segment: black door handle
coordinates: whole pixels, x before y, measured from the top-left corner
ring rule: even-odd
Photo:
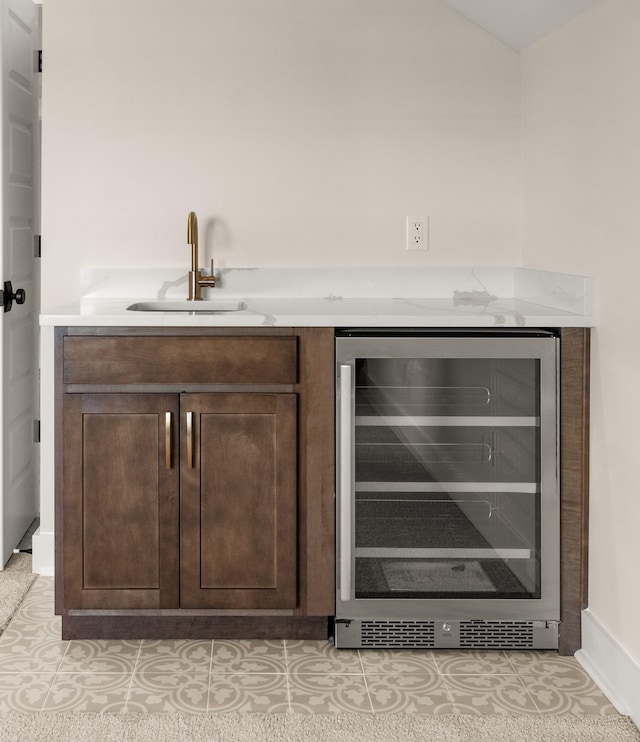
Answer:
[[[19,288],[14,293],[11,281],[5,281],[2,296],[4,311],[5,313],[11,311],[14,301],[19,305],[24,304],[26,297],[25,289]]]

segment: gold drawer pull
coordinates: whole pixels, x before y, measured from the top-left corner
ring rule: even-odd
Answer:
[[[187,462],[188,468],[194,468],[193,455],[193,412],[187,412],[186,415],[187,439]]]
[[[172,412],[165,412],[165,464],[167,470],[172,468]]]

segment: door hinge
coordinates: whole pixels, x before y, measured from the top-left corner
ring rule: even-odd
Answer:
[[[36,234],[35,236],[34,234],[34,257],[39,258],[41,258],[41,235]]]
[[[41,420],[37,419],[33,421],[34,425],[33,424],[34,443],[41,443]]]
[[[42,49],[38,49],[40,50],[37,50],[37,55],[36,64],[37,72],[42,73]]]

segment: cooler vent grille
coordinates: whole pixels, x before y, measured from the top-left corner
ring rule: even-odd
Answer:
[[[533,647],[533,626],[532,622],[504,621],[468,621],[460,623],[459,647],[474,647],[525,648]]]
[[[465,648],[535,648],[533,622],[519,621],[485,621],[479,620],[461,621],[457,626],[459,633],[455,638],[456,623],[453,623],[454,632],[451,636],[451,643],[443,636],[436,637],[436,624],[432,622],[399,620],[395,621],[362,621],[360,641],[363,648],[369,647],[408,648],[413,647],[434,648],[447,646]]]
[[[434,647],[434,622],[402,621],[363,621],[361,628],[361,641],[363,647]]]

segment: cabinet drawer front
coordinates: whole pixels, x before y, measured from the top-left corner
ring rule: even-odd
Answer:
[[[295,337],[228,336],[220,337],[130,337],[126,336],[80,337],[66,336],[64,340],[63,383],[94,384],[212,383],[227,384],[295,384],[297,380],[297,342]]]

